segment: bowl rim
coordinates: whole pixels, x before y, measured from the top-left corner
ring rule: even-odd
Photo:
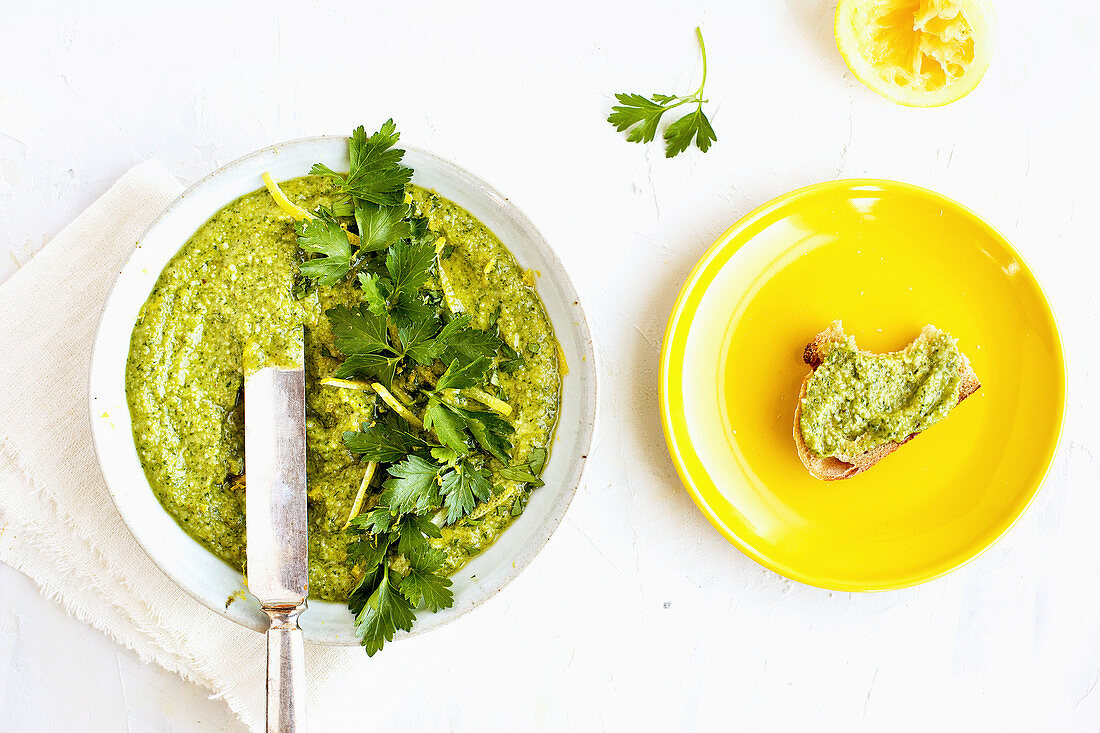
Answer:
[[[941,193],[918,185],[889,179],[869,178],[845,178],[817,182],[783,193],[755,207],[741,216],[714,240],[699,258],[685,279],[670,310],[661,346],[658,374],[658,406],[666,446],[681,483],[699,510],[721,535],[749,558],[779,575],[810,586],[832,591],[871,592],[898,590],[919,585],[944,576],[972,562],[1007,535],[1034,502],[1045,483],[1064,441],[1068,391],[1068,371],[1064,344],[1053,304],[1027,261],[1005,235],[989,221],[968,207]],[[832,189],[900,190],[939,202],[974,220],[1014,257],[1042,297],[1054,336],[1062,397],[1057,414],[1055,438],[1041,468],[1032,481],[1027,499],[1001,529],[967,551],[962,559],[900,581],[877,584],[832,583],[780,564],[735,532],[728,530],[715,514],[695,482],[681,455],[676,433],[670,390],[670,369],[674,360],[673,341],[679,328],[690,328],[690,321],[682,323],[687,299],[696,288],[705,269],[718,255],[733,245],[727,262],[733,260],[752,238],[737,243],[738,236],[756,222],[799,199]]]
[[[569,364],[569,370],[583,371],[582,420],[578,433],[577,455],[569,457],[573,464],[568,484],[555,504],[551,505],[542,532],[534,534],[526,552],[514,559],[502,582],[492,584],[479,582],[466,591],[466,600],[459,609],[443,618],[426,612],[409,631],[398,631],[393,641],[420,635],[447,625],[479,607],[516,579],[533,561],[560,526],[568,509],[581,485],[594,442],[600,414],[599,385],[599,352],[578,292],[558,254],[526,214],[486,181],[450,159],[414,145],[401,145],[406,153],[435,161],[440,166],[478,186],[482,194],[498,203],[507,201],[511,216],[531,232],[537,247],[555,269],[555,280],[573,301],[571,330],[578,336],[582,355],[581,364]],[[148,559],[179,588],[206,608],[246,628],[263,633],[268,625],[257,618],[230,613],[228,607],[202,595],[172,568],[159,561],[141,533],[135,530],[129,514],[105,468],[103,456],[106,437],[96,412],[97,381],[95,365],[102,348],[103,326],[110,307],[140,245],[195,192],[256,161],[288,148],[314,144],[347,143],[348,135],[322,134],[281,141],[246,153],[214,169],[186,188],[162,209],[137,238],[136,245],[121,265],[99,310],[87,373],[86,391],[92,431],[92,444],[99,470],[115,508],[129,532]],[[358,638],[340,639],[313,636],[306,629],[305,641],[322,646],[356,646]],[[198,546],[219,562],[223,561],[187,534]],[[312,604],[344,605],[310,598]],[[173,523],[178,524],[157,500],[157,504]],[[554,434],[562,427],[560,411]],[[239,194],[221,204],[225,206],[243,194]],[[559,324],[550,321],[557,333]],[[187,243],[185,238],[180,240],[179,247]],[[128,447],[136,452],[131,439]],[[208,218],[216,213],[216,209],[208,213]],[[152,277],[155,284],[160,272]]]

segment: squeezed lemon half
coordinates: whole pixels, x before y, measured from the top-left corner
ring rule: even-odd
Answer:
[[[834,33],[838,49],[849,68],[862,83],[885,98],[906,106],[927,107],[940,106],[960,99],[975,88],[987,69],[992,56],[994,36],[993,10],[988,0],[840,0],[836,11]]]

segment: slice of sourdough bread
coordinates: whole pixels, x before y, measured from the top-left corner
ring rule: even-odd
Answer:
[[[850,478],[868,469],[917,435],[915,432],[900,442],[890,442],[856,455],[818,456],[806,445],[801,429],[801,417],[802,401],[806,395],[808,384],[814,370],[821,364],[833,344],[846,342],[847,337],[839,320],[831,323],[829,327],[814,337],[804,350],[803,359],[811,368],[811,372],[803,380],[795,410],[793,435],[799,457],[810,473],[817,479],[828,481]],[[980,388],[980,383],[967,358],[963,355],[960,364],[961,381],[958,402],[962,401]],[[923,338],[933,337],[942,333],[932,325],[926,325],[914,343]]]

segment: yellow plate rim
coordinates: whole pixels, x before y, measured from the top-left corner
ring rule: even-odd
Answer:
[[[828,590],[862,592],[896,590],[921,584],[943,576],[971,562],[995,544],[1011,530],[1031,505],[1045,481],[1061,445],[1064,433],[1067,393],[1067,367],[1061,333],[1052,305],[1038,278],[1017,249],[994,225],[968,207],[944,195],[921,186],[887,179],[853,178],[826,181],[799,188],[776,197],[741,216],[711,244],[691,270],[679,292],[669,315],[661,347],[658,381],[658,397],[663,433],[673,463],[684,487],[698,508],[719,533],[749,558],[782,576],[812,586]],[[1044,465],[1032,480],[1026,500],[998,532],[940,564],[902,580],[872,583],[844,583],[830,582],[775,561],[744,538],[727,529],[697,487],[679,449],[669,397],[670,365],[673,361],[672,345],[679,328],[690,328],[690,321],[681,320],[687,301],[698,286],[701,275],[716,257],[733,244],[727,259],[732,258],[749,240],[735,242],[737,236],[763,217],[802,198],[830,190],[854,190],[860,188],[886,189],[891,188],[930,198],[975,220],[1012,255],[1041,295],[1055,339],[1060,382],[1058,388],[1061,398],[1056,427],[1057,436],[1044,458]]]

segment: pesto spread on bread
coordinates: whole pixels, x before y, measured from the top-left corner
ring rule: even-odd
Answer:
[[[846,336],[828,344],[808,381],[801,407],[800,429],[806,445],[817,456],[849,456],[861,454],[891,442],[899,443],[944,419],[959,401],[963,358],[954,339],[942,331],[927,329],[903,351],[879,354],[857,350],[854,337]]]

